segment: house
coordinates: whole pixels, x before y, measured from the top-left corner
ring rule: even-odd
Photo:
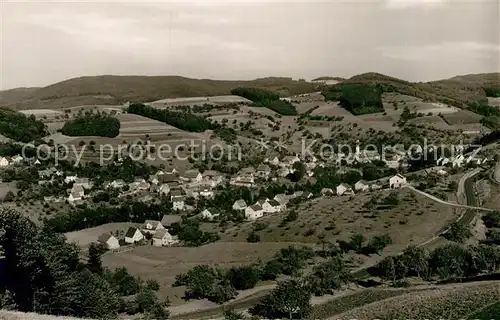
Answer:
[[[64,182],[67,184],[71,182],[74,182],[77,178],[77,176],[75,175],[69,175],[65,177]]]
[[[112,181],[109,186],[113,188],[118,188],[116,189],[124,187],[126,185],[125,183],[122,179],[118,179],[113,181]]]
[[[465,161],[465,157],[461,154],[452,159],[452,167],[460,167],[462,166],[464,161]]]
[[[161,184],[158,188],[157,190],[160,195],[168,195],[170,192],[170,186],[167,184]]]
[[[382,188],[377,182],[372,182],[369,186],[371,191],[378,190]]]
[[[78,201],[82,200],[85,194],[83,187],[78,185],[76,186],[72,186],[74,187],[70,190],[70,194],[68,198],[68,202],[73,203],[76,201]]]
[[[284,205],[281,204],[277,201],[273,199],[274,200],[269,200],[262,203],[264,204],[261,205],[265,213],[274,213],[282,211],[284,209]]]
[[[73,185],[76,186],[80,186],[84,188],[84,189],[88,189],[91,188],[91,184],[92,185],[88,178],[76,178]]]
[[[202,183],[210,185],[211,187],[215,187],[223,182],[224,178],[224,176],[220,173],[216,171],[212,170],[207,170],[202,174],[203,178]]]
[[[407,184],[407,181],[405,177],[400,174],[397,174],[389,179],[389,186],[391,189],[398,188],[399,188]]]
[[[258,166],[256,174],[259,177],[264,179],[268,179],[271,172],[271,170],[269,166],[264,164],[262,164]]]
[[[205,210],[201,212],[201,217],[208,220],[212,220],[220,215],[220,214],[217,210],[213,208],[208,208],[210,209],[205,209]]]
[[[290,196],[286,195],[282,193],[283,194],[278,194],[272,199],[278,202],[283,205],[285,205],[289,202]]]
[[[143,225],[142,230],[144,232],[146,232],[152,234],[158,230],[164,229],[164,227],[161,223],[160,221],[152,220],[146,220]]]
[[[173,223],[179,223],[182,221],[182,217],[179,215],[164,215],[161,221],[161,223],[165,228],[169,228]]]
[[[175,197],[179,197],[184,195],[182,189],[171,189],[170,192],[170,198],[172,202]]]
[[[57,170],[54,168],[49,168],[51,169],[39,170],[38,173],[39,178],[43,179],[47,179],[53,176]]]
[[[41,165],[41,163],[39,159],[36,159],[33,164],[36,165]]]
[[[326,197],[331,196],[335,195],[334,194],[334,191],[330,188],[322,188],[320,192],[321,195]]]
[[[253,167],[242,168],[238,173],[237,176],[244,178],[251,179],[253,180],[255,175],[256,171]]]
[[[173,168],[165,168],[163,171],[164,174],[176,174],[178,172],[175,167],[171,167]]]
[[[149,175],[148,182],[153,185],[157,185],[159,183],[158,176],[156,175],[151,175],[150,177]]]
[[[170,184],[176,182],[179,180],[177,176],[173,174],[162,174],[157,176],[158,182],[159,183],[163,184],[166,183]]]
[[[214,191],[209,187],[200,187],[199,189],[198,187],[198,192],[199,196],[206,198],[213,198],[214,196]]]
[[[203,177],[201,173],[197,170],[193,169],[194,170],[188,170],[183,173],[180,177],[181,180],[188,182],[196,182],[198,183],[202,181]]]
[[[355,191],[360,192],[366,191],[369,190],[369,183],[367,181],[363,180],[359,180],[359,181],[355,183],[354,187]]]
[[[161,247],[162,246],[168,246],[173,244],[178,243],[178,241],[177,237],[172,236],[166,229],[160,229],[162,230],[157,230],[154,234],[152,238],[153,242],[153,246]]]
[[[174,211],[175,210],[183,210],[185,205],[185,197],[183,196],[174,196],[171,201],[172,201]]]
[[[9,165],[9,162],[7,158],[3,157],[0,156],[0,167],[5,167]]]
[[[104,244],[107,248],[111,250],[120,248],[120,246],[119,242],[117,238],[110,234],[103,234],[98,238],[98,242]]]
[[[448,173],[447,171],[443,169],[439,169],[437,172],[438,175],[443,176],[447,175]]]
[[[444,166],[449,163],[450,163],[450,160],[447,158],[443,156],[441,156],[436,162],[437,165],[440,166]]]
[[[280,164],[283,166],[285,166],[292,167],[294,163],[299,162],[300,162],[300,158],[296,155],[290,156],[292,155],[288,155],[283,158]]]
[[[257,204],[256,204],[246,207],[245,210],[245,218],[249,220],[253,220],[263,217],[264,212],[263,207]]]
[[[346,195],[350,195],[354,194],[353,190],[352,189],[349,185],[342,183],[336,187],[336,192],[338,196]]]
[[[144,236],[138,228],[134,227],[130,227],[126,233],[125,236],[125,242],[128,243],[132,244],[140,241],[144,239]]]
[[[15,155],[15,156],[11,158],[12,163],[17,164],[19,164],[23,161],[23,157],[19,155]]]
[[[294,172],[288,168],[284,167],[283,167],[278,170],[278,176],[283,177],[285,177]]]
[[[236,176],[236,177],[230,179],[230,184],[235,186],[246,187],[248,188],[253,187],[254,183],[254,179],[252,176],[251,178],[249,177]]]
[[[267,158],[263,161],[266,163],[267,163],[271,164],[275,166],[279,165],[280,161],[278,157],[276,156],[272,158]]]
[[[236,201],[235,201],[232,207],[233,210],[238,210],[236,211],[245,210],[247,207],[247,205],[245,201],[241,199]]]
[[[300,191],[296,191],[292,196],[292,198],[298,198],[306,200],[311,198],[312,196],[313,198],[313,194],[309,192]]]

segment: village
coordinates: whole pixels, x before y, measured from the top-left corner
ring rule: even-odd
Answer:
[[[105,182],[96,190],[91,179],[64,172],[54,166],[38,170],[38,185],[55,184],[57,179],[70,187],[66,190],[67,196],[45,196],[43,200],[46,204],[55,203],[65,203],[75,207],[83,204],[101,191],[112,191],[119,198],[135,196],[142,202],[150,202],[157,197],[167,197],[172,205],[172,209],[177,215],[166,215],[160,220],[146,220],[141,227],[130,227],[126,232],[119,234],[106,233],[99,236],[96,240],[112,250],[125,246],[137,244],[150,244],[154,246],[171,246],[180,244],[178,238],[167,231],[172,223],[181,221],[180,214],[187,214],[192,217],[196,202],[202,199],[213,199],[216,193],[225,188],[230,187],[253,189],[263,184],[284,179],[298,170],[303,170],[305,179],[314,178],[316,169],[328,167],[333,165],[313,156],[301,158],[297,155],[274,155],[264,159],[263,163],[250,167],[243,168],[233,175],[228,175],[212,170],[201,171],[197,169],[190,169],[180,173],[175,167],[160,169],[146,179],[137,176],[133,182],[127,183],[120,179]],[[394,189],[406,186],[409,182],[399,171],[407,167],[406,156],[403,152],[395,155],[384,162],[388,167],[392,167],[395,174],[372,181],[360,179],[354,183],[342,182],[331,188],[322,188],[318,195],[308,191],[296,191],[290,194],[281,193],[249,203],[242,199],[236,200],[231,207],[233,211],[244,217],[245,221],[252,221],[287,210],[287,206],[290,202],[306,201],[316,196],[326,197],[339,196],[352,196],[356,193],[365,192],[373,192],[380,189]],[[430,171],[439,176],[447,176],[450,168],[456,168],[466,165],[483,163],[487,160],[477,160],[460,154],[452,158],[440,157]],[[337,157],[333,164],[341,172],[347,171],[341,164],[352,166],[359,163],[370,163],[381,158],[377,152],[366,152],[362,154],[358,147],[355,154],[350,158],[343,154]],[[36,159],[24,159],[20,155],[9,159],[4,157],[0,158],[0,167],[4,168],[26,164],[40,166],[41,162]],[[205,221],[216,221],[221,214],[219,209],[207,206],[194,215]],[[118,166],[122,162],[116,161]]]

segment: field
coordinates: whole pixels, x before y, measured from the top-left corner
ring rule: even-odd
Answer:
[[[496,281],[491,282],[475,283],[457,284],[423,292],[415,292],[402,295],[392,298],[369,304],[335,316],[328,319],[357,319],[361,320],[376,319],[439,319],[445,317],[445,319],[461,319],[470,315],[476,311],[492,304],[500,300],[500,282]]]
[[[148,103],[148,105],[158,108],[163,108],[177,106],[193,106],[197,105],[201,106],[205,104],[218,105],[222,105],[232,103],[253,103],[249,100],[239,96],[229,95],[224,96],[211,96],[183,98],[175,98],[158,100],[153,102]]]
[[[142,246],[136,247],[130,251],[113,254],[107,254],[102,257],[103,263],[106,267],[112,268],[125,267],[134,275],[139,276],[143,279],[156,279],[161,285],[160,296],[164,298],[168,296],[174,305],[181,303],[184,290],[182,287],[176,288],[171,287],[175,280],[176,275],[187,271],[197,265],[203,264],[218,265],[223,268],[238,265],[257,263],[259,258],[265,261],[269,259],[280,249],[293,244],[284,242],[272,243],[252,243],[242,242],[240,243],[214,243],[195,248],[177,247],[164,247]]]
[[[87,247],[91,243],[97,241],[99,236],[105,233],[111,233],[116,234],[117,230],[121,234],[126,232],[129,227],[134,226],[139,226],[138,224],[130,223],[109,223],[97,227],[85,229],[77,231],[66,233],[67,242],[76,244],[81,247]]]
[[[287,213],[276,214],[265,217],[257,222],[265,227],[256,233],[260,235],[262,242],[293,241],[308,243],[319,243],[323,241],[346,240],[354,233],[362,233],[366,238],[387,233],[393,238],[393,244],[385,249],[384,253],[398,252],[402,250],[409,244],[419,244],[436,234],[458,216],[453,209],[430,200],[407,189],[398,190],[400,204],[393,208],[368,210],[362,206],[371,199],[374,194],[367,193],[357,194],[351,198],[348,196],[317,199],[302,205],[297,209],[298,219],[283,226],[279,226]],[[244,225],[230,229],[222,236],[222,241],[233,242],[245,241],[246,237],[255,227],[255,223],[247,223]],[[382,198],[388,196],[391,191],[387,190],[377,192]]]

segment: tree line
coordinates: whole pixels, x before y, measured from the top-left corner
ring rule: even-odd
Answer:
[[[328,87],[322,91],[322,93],[326,101],[339,101],[340,105],[354,115],[360,115],[380,112],[384,112],[381,96],[383,92],[378,86],[366,84],[364,84],[341,83],[336,85]]]
[[[239,87],[231,90],[231,94],[240,96],[252,101],[257,107],[264,107],[274,111],[282,115],[286,115],[290,116],[298,114],[294,105],[288,101],[280,100],[280,96],[276,93],[264,89],[256,88],[251,88]]]
[[[167,319],[169,314],[165,304],[157,299],[153,291],[160,289],[155,281],[144,282],[132,276],[123,268],[112,271],[103,267],[100,258],[105,249],[102,245],[90,245],[87,262],[80,260],[80,250],[76,245],[67,243],[64,236],[39,227],[18,213],[3,208],[0,213],[0,308],[43,314],[112,319],[125,312],[131,314],[143,313],[152,318],[159,319]],[[131,298],[123,298],[135,295]]]
[[[47,128],[44,123],[36,119],[34,115],[27,116],[19,112],[10,109],[0,108],[0,134],[1,134],[16,141],[26,142],[25,143],[40,139],[48,134]]]

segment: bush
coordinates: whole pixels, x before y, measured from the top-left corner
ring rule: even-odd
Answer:
[[[256,267],[252,266],[243,266],[241,267],[233,267],[227,272],[226,276],[231,285],[237,290],[244,290],[253,288],[257,284],[260,279],[260,272]]]
[[[246,240],[247,240],[247,242],[253,243],[260,242],[261,240],[259,235],[254,232],[253,232],[249,234]]]
[[[69,136],[91,136],[114,137],[118,136],[120,128],[120,124],[119,120],[113,117],[105,115],[99,114],[86,114],[75,119],[67,122],[65,124],[61,130],[62,133]]]

